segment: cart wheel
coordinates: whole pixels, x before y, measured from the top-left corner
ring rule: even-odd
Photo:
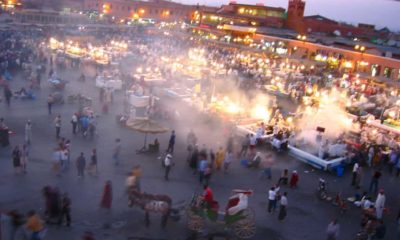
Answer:
[[[242,219],[244,220],[240,220],[232,224],[232,231],[237,238],[242,239],[248,239],[253,238],[256,232],[256,227],[254,219]]]
[[[255,217],[255,213],[253,209],[251,208],[247,208],[243,210],[242,215],[245,216],[245,219],[254,219]]]
[[[204,220],[203,218],[195,214],[190,210],[187,210],[187,225],[188,229],[192,231],[199,232],[203,230],[205,225]]]

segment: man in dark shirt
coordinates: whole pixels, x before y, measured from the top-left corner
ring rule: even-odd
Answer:
[[[84,177],[84,172],[86,164],[86,160],[84,156],[84,154],[82,151],[80,155],[77,159],[76,162],[76,164],[78,172],[78,177]]]
[[[384,220],[380,220],[379,225],[376,227],[375,232],[373,239],[384,239],[386,232],[386,227],[383,221]]]
[[[170,137],[168,146],[167,151],[168,152],[172,154],[173,154],[174,150],[175,138],[176,138],[175,131],[173,130]]]
[[[373,192],[376,193],[378,188],[379,182],[379,180],[382,174],[381,173],[379,170],[376,170],[372,176],[371,183],[370,182],[369,192]]]
[[[61,225],[64,219],[64,217],[66,218],[66,222],[68,227],[70,226],[71,221],[70,212],[71,202],[67,194],[65,193],[61,201],[61,212],[58,224]]]

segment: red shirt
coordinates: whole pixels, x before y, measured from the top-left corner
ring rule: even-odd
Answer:
[[[204,191],[203,195],[204,199],[205,202],[212,203],[213,201],[213,193],[211,189],[212,188],[207,187]]]

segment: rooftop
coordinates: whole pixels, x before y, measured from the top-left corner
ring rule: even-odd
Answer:
[[[328,21],[333,23],[337,23],[337,22],[331,19],[325,17],[321,15],[312,15],[308,16],[305,16],[304,19],[309,19],[321,21]]]
[[[283,11],[285,12],[286,10],[285,8],[279,7],[275,7],[260,5],[243,4],[235,3],[229,3],[230,6],[246,7],[250,8],[263,9],[270,10]]]

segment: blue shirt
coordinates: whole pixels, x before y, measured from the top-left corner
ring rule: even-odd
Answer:
[[[198,169],[200,172],[204,172],[207,167],[208,163],[207,160],[203,159],[204,160],[200,160]]]

